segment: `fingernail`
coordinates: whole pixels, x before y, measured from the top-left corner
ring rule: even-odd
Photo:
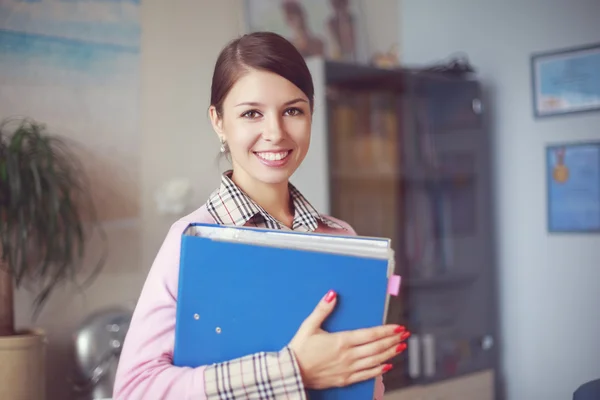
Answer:
[[[394,332],[396,333],[400,333],[405,331],[407,329],[403,326],[400,326],[396,327]]]
[[[383,371],[384,373],[389,371],[393,368],[392,364],[386,364],[385,366],[384,364]]]
[[[400,353],[401,351],[405,350],[407,346],[406,343],[402,343],[398,345],[396,349],[396,353]]]
[[[406,339],[410,336],[410,332],[405,332],[401,334],[401,340],[405,340]]]
[[[331,290],[326,294],[325,298],[325,302],[328,303],[332,302],[336,295],[335,291]]]

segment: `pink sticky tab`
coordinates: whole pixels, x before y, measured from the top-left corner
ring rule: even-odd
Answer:
[[[398,296],[401,282],[401,276],[399,275],[392,275],[389,280],[388,285],[388,294],[392,295],[393,296]]]

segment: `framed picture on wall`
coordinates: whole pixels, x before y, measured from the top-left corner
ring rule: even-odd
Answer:
[[[246,32],[263,31],[270,31],[280,34],[293,43],[304,57],[317,56],[332,60],[361,63],[368,62],[367,36],[361,0],[244,0],[244,23]]]
[[[600,142],[560,144],[546,146],[546,153],[548,213],[548,231],[554,233],[600,233]]]
[[[600,110],[600,43],[595,45],[534,54],[531,59],[534,114],[537,118],[551,116]]]

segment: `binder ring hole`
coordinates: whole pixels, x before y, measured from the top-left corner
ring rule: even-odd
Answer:
[[[219,327],[216,328],[216,333],[219,334],[221,333],[221,328]]]
[[[195,315],[193,316],[195,320],[199,320],[200,317],[199,314],[195,313],[197,314],[193,314]]]

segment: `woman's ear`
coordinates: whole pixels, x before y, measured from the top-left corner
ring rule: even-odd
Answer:
[[[209,110],[209,114],[212,126],[215,131],[219,136],[221,139],[223,136],[223,120],[221,116],[217,111],[216,107],[214,106],[210,106]]]

